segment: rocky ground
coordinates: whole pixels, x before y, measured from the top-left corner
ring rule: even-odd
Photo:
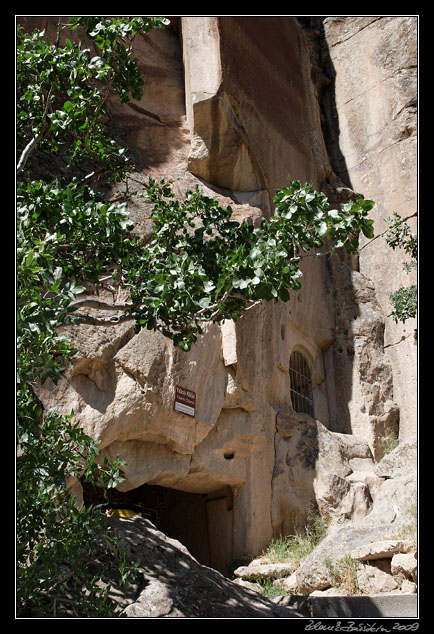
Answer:
[[[312,552],[297,565],[286,562],[272,563],[264,557],[257,558],[248,565],[235,569],[233,581],[212,569],[198,563],[181,543],[168,537],[147,520],[141,517],[108,519],[112,528],[121,538],[120,546],[127,560],[136,562],[143,570],[139,580],[127,593],[114,590],[112,595],[119,603],[119,609],[129,618],[299,618],[309,616],[309,598],[313,596],[348,595],[409,595],[417,593],[417,554],[415,518],[404,512],[411,491],[408,478],[415,465],[416,452],[414,445],[402,444],[375,466],[376,474],[382,474],[382,482],[376,493],[371,512],[357,525],[349,523],[332,527]],[[259,591],[264,582],[279,585],[273,597],[264,596]]]
[[[330,526],[326,535],[307,557],[297,565],[271,563],[265,558],[256,559],[248,566],[238,568],[235,572],[238,582],[243,585],[272,580],[287,593],[298,595],[365,595],[383,593],[417,593],[417,513],[416,490],[417,449],[415,443],[402,443],[376,464],[365,466],[359,475],[367,485],[366,495],[372,500],[369,511],[361,517],[356,514],[348,521],[341,521],[342,514],[337,513],[338,522]]]
[[[115,532],[122,536],[121,547],[127,559],[137,561],[144,571],[138,584],[130,588],[128,594],[114,591],[112,595],[118,602],[126,617],[142,618],[296,618],[304,615],[294,607],[281,606],[252,590],[231,581],[218,572],[198,563],[181,543],[168,537],[154,527],[150,521],[140,517],[128,518],[112,518],[108,520]]]
[[[347,528],[331,532],[312,554],[298,567],[282,563],[271,563],[265,558],[256,559],[248,566],[241,567],[235,570],[236,582],[243,586],[258,590],[264,581],[271,581],[275,586],[289,594],[312,595],[316,596],[333,595],[354,596],[394,592],[407,594],[417,592],[417,554],[412,540],[388,539],[375,539],[385,527],[378,527],[372,530],[362,530]],[[330,555],[339,549],[344,556],[332,559]],[[351,548],[356,542],[362,545]],[[333,545],[340,544],[338,549]]]

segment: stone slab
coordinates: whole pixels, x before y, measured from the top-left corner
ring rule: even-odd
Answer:
[[[332,596],[322,597],[314,596],[310,597],[311,605],[312,617],[317,618],[343,618],[347,617],[358,618],[379,618],[383,617],[396,618],[417,618],[418,612],[417,594],[398,594],[378,595],[366,596]]]
[[[385,558],[392,558],[395,553],[407,553],[412,549],[412,544],[410,541],[402,540],[379,540],[381,541],[372,542],[358,547],[351,552],[351,557],[359,561],[384,559]]]

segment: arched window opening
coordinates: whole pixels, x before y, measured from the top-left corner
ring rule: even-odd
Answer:
[[[291,394],[292,406],[297,413],[304,413],[314,417],[312,383],[310,370],[307,362],[301,353],[296,351],[291,354],[289,369],[291,388]]]

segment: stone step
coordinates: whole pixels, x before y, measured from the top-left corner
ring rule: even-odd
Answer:
[[[310,597],[312,614],[312,618],[383,618],[387,617],[392,618],[417,618],[418,614],[418,609],[417,594],[381,594],[365,596],[342,596]]]
[[[306,617],[319,618],[362,618],[366,619],[377,618],[418,618],[418,605],[417,594],[380,594],[365,596],[342,596],[338,595],[322,596],[312,596],[296,595],[285,597],[275,597],[271,600],[278,605],[296,609]]]

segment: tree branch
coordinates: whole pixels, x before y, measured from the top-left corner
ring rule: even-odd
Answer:
[[[78,188],[80,189],[86,185],[93,180],[110,173],[114,172],[115,170],[109,168],[105,168],[98,171],[93,171],[86,176],[77,183]]]
[[[47,116],[48,108],[50,104],[50,100],[52,92],[52,87],[50,87],[47,97],[44,109],[42,116],[42,124],[40,132],[30,141],[24,149],[22,153],[19,161],[17,167],[17,175],[21,172],[25,165],[31,153],[43,139],[46,135],[49,129],[49,125],[47,122]]]
[[[76,317],[80,317],[81,323],[89,325],[102,326],[117,325],[124,322],[136,320],[134,315],[125,315],[115,316],[108,318],[101,318],[93,317],[89,315],[78,314]]]
[[[101,310],[107,310],[116,311],[125,310],[131,307],[133,303],[115,304],[108,304],[102,301],[86,298],[72,302],[71,306],[93,308]]]
[[[40,131],[27,145],[24,149],[19,160],[16,173],[19,174],[25,166],[26,163],[31,153],[44,138],[48,130],[48,126],[44,123]]]
[[[415,333],[410,333],[407,335],[402,335],[400,339],[397,341],[393,343],[383,346],[383,350],[385,350],[387,348],[392,347],[402,342]]]
[[[381,237],[386,234],[390,231],[390,227],[387,228],[387,229],[373,238],[358,249],[358,253],[359,252],[378,238]],[[402,218],[403,223],[404,222],[411,218],[418,216],[417,212],[414,213],[404,218]]]

